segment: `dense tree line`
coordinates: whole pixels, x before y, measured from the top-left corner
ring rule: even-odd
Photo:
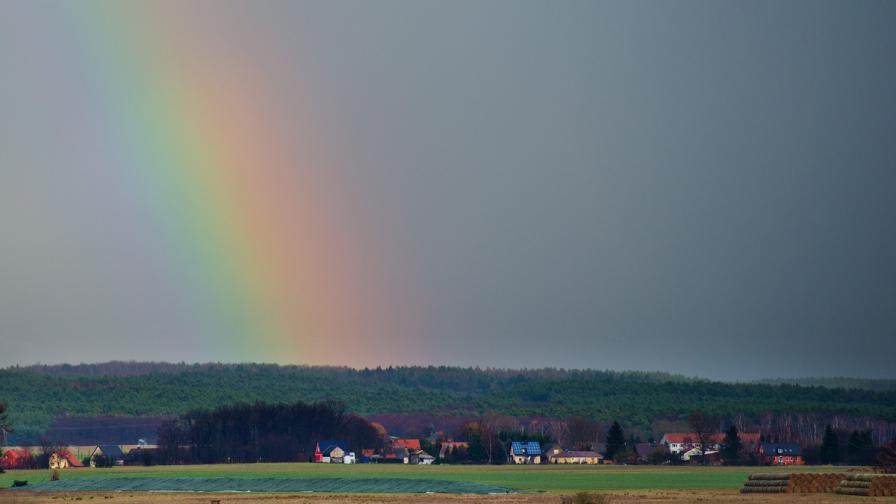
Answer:
[[[372,425],[362,418],[345,412],[343,406],[323,403],[308,404],[300,402],[288,404],[270,404],[260,402],[252,404],[244,403],[207,410],[194,410],[177,419],[166,422],[160,427],[158,457],[148,463],[232,463],[306,461],[313,455],[317,441],[325,439],[338,439],[346,441],[350,450],[360,453],[361,448],[376,446],[378,434]]]
[[[15,432],[9,433],[9,443],[37,443],[55,415],[115,415],[138,416],[179,415],[198,409],[210,410],[225,405],[239,403],[298,401],[311,403],[329,401],[344,403],[353,414],[392,413],[420,413],[477,418],[491,411],[517,418],[565,418],[579,416],[606,423],[616,419],[641,433],[661,432],[665,420],[681,427],[690,412],[698,409],[731,421],[743,432],[756,426],[787,441],[796,438],[821,440],[823,426],[830,422],[840,429],[873,429],[875,443],[888,442],[896,419],[896,391],[716,382],[660,373],[546,369],[520,370],[443,367],[407,367],[364,369],[246,364],[202,364],[109,363],[99,365],[15,367],[0,370],[0,401],[7,401]]]

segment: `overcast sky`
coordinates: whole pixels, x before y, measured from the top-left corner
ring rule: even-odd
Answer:
[[[378,249],[411,297],[388,318],[413,317],[413,333],[382,342],[392,357],[340,362],[340,348],[332,348],[333,364],[447,364],[516,367],[578,367],[661,370],[726,379],[837,375],[896,378],[896,1],[653,2],[493,1],[262,2],[192,4],[190,13],[166,3],[167,15],[182,16],[193,37],[244,50],[282,84],[277,98],[287,110],[294,100],[312,103],[331,169],[363,188],[347,194],[333,188],[326,200],[352,199],[379,240]],[[209,348],[179,345],[193,327],[177,316],[166,285],[129,248],[141,231],[132,201],[96,167],[110,161],[97,142],[72,145],[98,127],[88,102],[69,82],[88,81],[95,70],[72,54],[73,14],[52,3],[2,2],[0,14],[0,365],[128,359],[204,361],[222,358]]]

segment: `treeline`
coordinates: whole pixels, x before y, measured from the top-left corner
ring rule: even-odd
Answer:
[[[319,403],[311,404],[299,402],[288,404],[270,404],[258,402],[253,404],[239,404],[208,410],[194,410],[175,420],[166,421],[159,429],[159,448],[155,454],[143,454],[144,457],[154,457],[140,462],[165,464],[188,463],[238,463],[308,461],[313,454],[317,442],[323,439],[339,439],[347,442],[350,449],[359,453],[363,447],[375,446],[378,441],[378,432],[371,424],[362,418],[346,412],[341,405]]]
[[[663,430],[657,421],[679,422],[697,408],[730,418],[741,418],[744,426],[757,425],[782,432],[794,424],[784,420],[794,418],[808,436],[820,438],[826,422],[845,429],[876,422],[896,423],[896,390],[862,390],[803,386],[715,382],[659,373],[548,369],[520,370],[443,367],[406,367],[363,369],[245,364],[202,364],[118,363],[96,365],[15,367],[0,370],[0,400],[9,403],[10,419],[15,428],[7,440],[12,444],[35,444],[43,436],[54,417],[64,414],[75,416],[115,415],[132,416],[182,415],[198,409],[211,410],[226,404],[264,402],[340,402],[355,414],[423,414],[475,418],[490,412],[522,418],[563,418],[578,415],[606,422],[616,419],[643,432]]]
[[[896,390],[896,379],[870,379],[843,377],[815,378],[809,377],[807,378],[782,378],[761,380],[756,383],[777,385],[778,384],[790,384],[794,385],[818,387],[886,391]]]

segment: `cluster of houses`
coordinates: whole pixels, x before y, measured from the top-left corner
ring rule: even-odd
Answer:
[[[389,446],[383,450],[363,449],[359,458],[355,452],[349,451],[347,442],[340,440],[322,440],[316,444],[313,462],[318,463],[341,463],[346,464],[359,463],[393,463],[430,465],[436,460],[434,456],[422,450],[420,439],[390,437]]]
[[[48,464],[50,469],[64,469],[74,467],[95,467],[99,465],[110,465],[121,466],[125,464],[125,460],[129,454],[133,456],[141,450],[154,449],[158,446],[147,444],[141,440],[136,444],[130,444],[114,445],[110,444],[98,445],[75,445],[56,448],[48,457]],[[3,447],[0,465],[3,469],[18,469],[31,468],[37,458],[46,453],[44,447],[26,446]]]
[[[469,449],[469,443],[462,441],[444,441],[433,445],[438,451],[436,456],[424,451],[420,439],[390,437],[387,446],[379,450],[365,449],[358,453],[350,450],[345,440],[320,440],[316,445],[312,461],[316,463],[335,463],[346,464],[363,463],[432,464],[437,461],[448,461],[450,453]],[[666,433],[658,443],[636,443],[628,448],[627,457],[615,459],[630,463],[650,463],[675,458],[683,462],[718,462],[724,433],[715,433],[710,436],[704,453],[698,435],[684,432]],[[515,464],[606,464],[615,462],[606,457],[606,443],[599,443],[590,450],[567,449],[556,443],[543,444],[532,441],[510,441],[506,461]],[[49,455],[49,467],[62,469],[70,467],[124,465],[126,460],[144,450],[157,448],[142,441],[137,444],[116,445],[70,446],[58,449]],[[740,438],[745,450],[755,453],[761,465],[804,465],[800,444],[792,443],[762,443],[758,433],[741,433]],[[30,468],[41,453],[46,454],[46,450],[38,447],[8,447],[3,450],[0,466],[6,469]]]
[[[390,437],[389,447],[378,451],[366,448],[358,455],[348,450],[347,442],[336,440],[318,441],[314,456],[314,463],[380,463],[433,464],[436,460],[447,461],[450,452],[469,449],[469,443],[461,441],[443,441],[434,445],[439,449],[436,457],[423,450],[419,439]],[[667,461],[674,458],[683,462],[719,462],[719,454],[725,433],[715,433],[709,436],[705,452],[697,434],[684,432],[666,433],[658,443],[637,443],[627,448],[625,457],[616,456],[617,461],[629,463],[655,463],[659,460]],[[507,456],[508,463],[519,464],[610,464],[616,462],[606,457],[606,443],[598,443],[593,450],[578,450],[565,448],[556,443],[543,444],[533,441],[510,441]],[[800,445],[788,443],[762,443],[758,433],[740,433],[740,439],[745,449],[757,454],[759,462],[764,465],[803,465]]]

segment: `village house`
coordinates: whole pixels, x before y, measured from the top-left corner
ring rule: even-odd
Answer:
[[[124,464],[124,454],[118,445],[98,445],[93,451],[90,456],[90,467],[97,467],[97,462],[100,457],[104,457],[110,465],[123,466]]]
[[[542,451],[539,443],[530,441],[526,442],[512,441],[509,453],[510,461],[515,464],[540,464],[542,460]]]
[[[417,450],[422,450],[421,443],[420,439],[402,438],[393,438],[392,441],[392,448],[405,448],[412,451]]]
[[[551,457],[563,453],[563,447],[558,443],[547,443],[541,447],[541,452],[542,456],[546,458],[550,461]]]
[[[603,457],[598,453],[594,451],[563,451],[558,454],[553,454],[548,457],[549,462],[553,464],[600,464]]]
[[[760,462],[763,465],[803,465],[804,461],[802,457],[801,446],[795,443],[762,443],[759,448]]]
[[[422,465],[431,465],[435,460],[436,458],[422,450],[414,450],[416,451],[410,452],[408,462],[409,464]]]
[[[700,448],[700,437],[695,433],[677,432],[675,433],[667,433],[660,439],[660,443],[667,446],[671,454],[685,454],[695,448]],[[739,434],[740,442],[747,448],[757,445],[760,439],[760,433],[755,433],[745,432]],[[709,446],[707,446],[707,454],[712,451],[719,451],[720,447],[725,437],[725,433],[718,432],[711,435],[709,439]]]
[[[49,469],[64,469],[72,467],[82,467],[82,463],[71,453],[66,450],[62,450],[61,452],[55,452],[51,454],[48,461]]]
[[[323,440],[318,442],[315,449],[314,460],[317,463],[341,463],[350,464],[356,462],[354,452],[348,452],[348,443],[341,440]]]

